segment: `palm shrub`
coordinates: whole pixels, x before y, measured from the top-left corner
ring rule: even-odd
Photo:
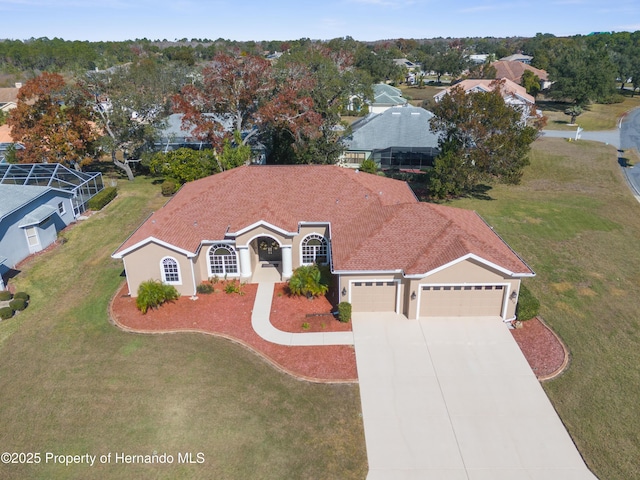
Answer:
[[[312,265],[305,265],[297,268],[294,272],[288,283],[289,291],[294,295],[303,295],[311,298],[326,294],[329,287],[329,275],[327,271],[321,269],[317,264]]]
[[[173,285],[166,285],[159,281],[155,280],[149,280],[141,283],[138,289],[136,301],[137,308],[144,314],[148,311],[149,308],[156,308],[168,301],[172,301],[177,299],[181,296]]]

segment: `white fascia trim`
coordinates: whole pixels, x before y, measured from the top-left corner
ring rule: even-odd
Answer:
[[[154,237],[147,237],[147,238],[116,254],[112,254],[112,258],[117,259],[121,259],[127,254],[134,250],[150,243],[155,243],[164,247],[182,254],[189,258],[192,258],[196,256],[196,254],[180,248],[168,243],[158,239]]]
[[[225,235],[230,236],[238,236],[243,234],[255,228],[260,226],[267,227],[276,231],[284,235],[289,236],[297,235],[299,232],[289,232],[281,228],[264,221],[260,220],[260,221],[254,223],[234,233],[229,232]]]
[[[535,273],[515,273],[496,264],[474,254],[467,254],[432,270],[422,274],[405,275],[406,278],[414,278],[412,279],[423,278],[432,275],[446,269],[463,261],[471,259],[475,260],[485,265],[509,276],[515,278],[530,277],[534,277]]]
[[[383,274],[393,274],[402,273],[401,268],[396,270],[389,270],[385,271],[381,270],[375,270],[353,271],[346,270],[344,271],[332,270],[332,273],[338,275],[363,275],[378,274],[376,275]],[[425,275],[420,276],[415,278],[421,278]],[[389,281],[388,279],[383,281]],[[370,279],[366,281],[371,281]]]

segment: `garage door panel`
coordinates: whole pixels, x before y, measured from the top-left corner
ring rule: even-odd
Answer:
[[[420,308],[419,317],[471,316],[501,316],[504,296],[506,290],[503,285],[455,285],[453,286],[422,286],[421,291]]]
[[[389,281],[373,281],[371,282],[353,282],[350,287],[351,289],[351,301],[353,312],[383,312],[396,310],[397,289],[398,287],[397,282]]]

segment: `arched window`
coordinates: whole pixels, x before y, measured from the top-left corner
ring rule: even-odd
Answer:
[[[320,264],[326,264],[329,262],[328,249],[328,243],[326,238],[318,234],[310,234],[303,239],[301,243],[302,257],[302,264],[306,265],[315,263]]]
[[[235,249],[231,245],[216,244],[209,248],[209,266],[211,275],[233,275],[238,273],[238,262]]]
[[[180,273],[178,262],[174,258],[170,257],[164,257],[161,262],[161,267],[162,281],[167,284],[181,284]]]

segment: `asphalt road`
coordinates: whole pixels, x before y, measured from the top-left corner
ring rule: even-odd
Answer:
[[[627,113],[623,119],[620,126],[620,148],[625,149],[636,148],[640,153],[640,107],[639,109],[635,109]]]

